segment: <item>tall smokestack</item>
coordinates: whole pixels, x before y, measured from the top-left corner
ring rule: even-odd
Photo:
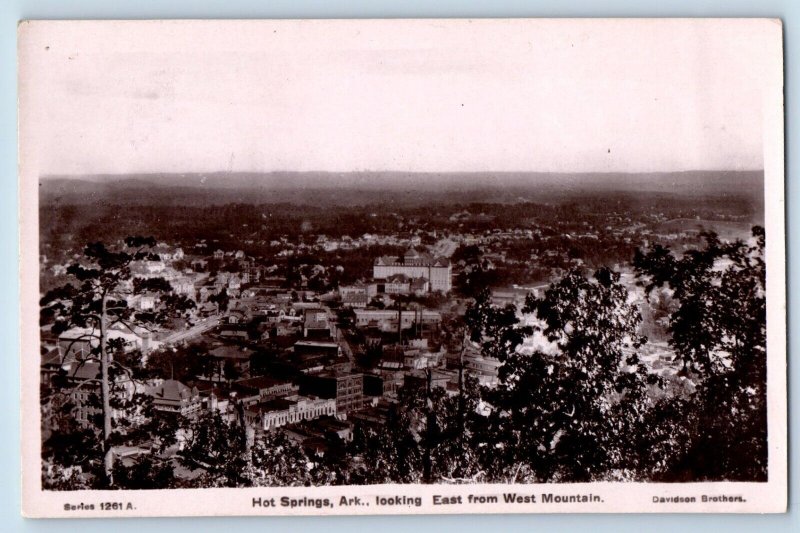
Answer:
[[[398,309],[398,343],[400,343],[401,345],[402,339],[402,307],[400,303],[399,302],[397,303]]]

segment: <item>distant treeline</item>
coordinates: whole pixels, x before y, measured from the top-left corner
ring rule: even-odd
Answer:
[[[337,238],[347,235],[357,237],[367,233],[373,234],[409,236],[416,232],[442,232],[481,233],[488,230],[536,229],[550,235],[582,231],[588,227],[617,229],[629,223],[652,221],[654,215],[663,216],[666,220],[688,218],[758,222],[764,215],[748,196],[677,198],[673,195],[659,194],[652,195],[608,194],[569,199],[559,203],[541,203],[523,202],[511,204],[481,203],[458,204],[432,203],[417,207],[398,207],[388,203],[359,206],[319,208],[315,206],[284,203],[270,204],[234,204],[203,206],[174,206],[109,204],[83,205],[45,202],[40,205],[40,238],[52,250],[68,250],[91,241],[113,242],[131,234],[151,234],[160,241],[188,247],[187,252],[202,238],[207,241],[210,253],[215,249],[239,249],[256,256],[269,252],[264,243],[286,236],[291,242],[313,242],[319,234]]]

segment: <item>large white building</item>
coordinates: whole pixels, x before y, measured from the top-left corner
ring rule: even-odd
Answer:
[[[452,267],[450,261],[446,258],[436,258],[428,254],[422,254],[411,248],[403,257],[379,257],[375,260],[373,268],[373,277],[377,280],[385,280],[390,277],[398,274],[402,274],[410,278],[426,278],[429,282],[429,291],[449,292],[452,288]]]
[[[270,400],[252,405],[247,408],[245,415],[246,420],[249,425],[258,427],[262,430],[267,431],[289,424],[315,419],[325,416],[337,416],[336,399],[315,398],[295,395]]]

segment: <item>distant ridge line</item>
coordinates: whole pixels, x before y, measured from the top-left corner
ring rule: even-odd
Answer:
[[[723,183],[727,186],[736,183],[763,184],[763,170],[700,170],[690,171],[631,173],[609,172],[513,172],[505,171],[435,172],[369,171],[339,172],[315,171],[234,172],[103,174],[75,175],[43,175],[40,182],[63,180],[79,180],[102,184],[140,181],[161,186],[194,186],[220,188],[248,186],[263,186],[295,188],[313,185],[317,187],[332,186],[377,185],[381,187],[397,187],[416,185],[434,188],[443,184],[467,186],[494,184],[507,186],[539,184],[551,184],[555,185],[574,184],[605,188],[613,185],[632,184],[653,186],[664,185],[664,181],[699,184]]]
[[[361,205],[381,203],[423,204],[433,200],[446,203],[543,201],[559,201],[569,196],[590,193],[616,193],[629,195],[652,194],[714,196],[743,196],[758,204],[763,204],[764,171],[728,171],[691,171],[648,173],[554,173],[532,172],[464,172],[442,173],[380,172],[281,172],[259,173],[236,172],[192,173],[108,174],[67,177],[52,175],[40,179],[40,202],[48,203],[86,204],[100,202],[108,204],[200,205],[234,203],[303,203],[311,205]]]

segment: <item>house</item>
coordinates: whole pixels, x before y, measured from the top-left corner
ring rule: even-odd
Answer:
[[[169,280],[169,282],[173,290],[177,294],[184,295],[194,300],[196,297],[195,281],[190,276],[180,276]]]
[[[348,419],[356,423],[379,430],[385,427],[394,404],[386,400],[378,400],[376,404],[368,406],[363,409],[349,413]]]
[[[99,332],[92,328],[72,328],[61,333],[58,338],[58,349],[63,363],[79,360],[83,360],[90,356],[99,345]],[[141,328],[133,327],[133,329],[121,326],[109,328],[106,332],[106,339],[116,339],[123,342],[126,351],[141,350],[145,355],[160,344],[153,340],[150,332]]]
[[[230,272],[223,271],[218,273],[213,284],[220,292],[224,289],[228,289],[229,282],[232,275]]]
[[[304,421],[287,426],[284,430],[287,437],[302,447],[311,456],[323,456],[328,452],[331,442],[335,439],[345,442],[350,442],[353,437],[353,423],[346,420],[342,420],[335,417],[326,415],[318,418]]]
[[[153,408],[155,412],[163,416],[171,416],[180,415],[186,417],[192,417],[197,415],[201,410],[202,404],[199,392],[196,387],[189,387],[177,380],[169,379],[148,388],[148,394],[153,398]]]
[[[410,277],[401,273],[399,274],[395,274],[388,276],[383,284],[383,291],[381,291],[381,286],[379,283],[378,291],[388,294],[409,294],[410,290]]]
[[[84,427],[89,427],[96,423],[95,418],[101,415],[102,411],[99,402],[101,391],[101,370],[100,363],[95,361],[75,362],[65,364],[62,368],[65,372],[66,388],[70,388],[69,397],[74,406],[74,417],[78,424]]]
[[[74,361],[62,364],[59,372],[63,375],[62,389],[67,391],[74,408],[74,417],[81,426],[86,427],[98,424],[96,419],[102,412],[100,403],[101,387],[101,364],[97,361],[91,360],[89,361]],[[127,374],[123,373],[114,378],[114,387],[118,394],[123,392],[130,400],[134,393],[146,390],[141,384],[131,381]],[[131,422],[136,422],[140,420],[139,416],[130,417],[130,413],[112,408],[112,419],[118,419],[122,417]]]
[[[209,355],[217,359],[219,363],[230,361],[238,372],[245,373],[249,371],[250,365],[250,359],[253,351],[245,347],[223,345],[209,351]]]
[[[357,308],[366,308],[369,301],[369,297],[365,291],[363,294],[355,293],[350,293],[342,296],[342,305],[346,307]]]
[[[354,294],[365,294],[369,297],[375,296],[376,292],[376,285],[374,284],[357,283],[350,285],[343,285],[338,288],[339,295],[344,298],[346,296]]]
[[[147,292],[140,295],[138,305],[139,310],[145,311],[154,310],[159,300],[158,294],[152,292]]]
[[[349,362],[347,358],[341,356],[341,351],[339,345],[334,342],[299,341],[294,344],[293,349],[294,354],[293,359],[294,364],[297,369],[305,373],[314,373],[319,372],[342,359]]]
[[[158,255],[161,260],[169,262],[184,259],[184,253],[181,248],[173,248],[170,246],[163,243],[159,243],[151,250],[154,254]]]
[[[289,321],[288,317],[283,319],[275,324],[275,333],[276,337],[289,337],[299,333],[302,327],[296,321],[290,320]]]
[[[266,309],[264,313],[267,317],[267,321],[270,323],[291,322],[300,326],[304,319],[302,315],[295,314],[295,310],[291,309],[287,311],[283,308],[279,309],[274,309],[275,305],[271,305],[272,309]]]
[[[375,294],[370,294],[370,286],[362,284],[358,284],[354,285],[350,285],[340,286],[338,291],[342,301],[342,305],[354,308],[362,308],[366,307],[370,299]]]
[[[369,396],[388,396],[395,395],[404,383],[406,370],[402,368],[401,364],[387,365],[385,367],[383,363],[375,370],[373,374],[365,374],[364,380],[365,394]]]
[[[61,333],[58,338],[58,350],[62,363],[76,360],[81,361],[91,356],[92,350],[98,346],[98,337],[95,331],[89,328],[73,328]]]
[[[422,343],[417,343],[417,346],[396,344],[385,345],[382,350],[381,365],[382,368],[397,368],[420,369],[438,366],[444,352],[432,352]]]
[[[234,324],[229,324],[220,326],[218,332],[219,337],[226,339],[231,339],[243,342],[249,341],[249,332],[246,324],[232,323]]]
[[[235,294],[238,294],[241,288],[242,284],[242,278],[238,275],[232,275],[228,277],[227,286],[228,292]]]
[[[388,294],[423,294],[429,292],[429,282],[425,277],[412,278],[404,274],[392,274],[382,283],[377,284],[377,288],[378,292],[382,292]]]
[[[317,307],[305,309],[304,313],[303,332],[303,337],[310,338],[329,338],[333,336],[333,329],[329,321],[327,311]]]
[[[232,325],[241,324],[248,322],[250,318],[249,314],[246,309],[238,307],[237,308],[229,310],[226,320],[227,323]]]
[[[215,302],[205,302],[200,304],[197,308],[197,314],[202,317],[207,317],[215,315],[219,313],[219,305]]]
[[[214,284],[202,284],[197,292],[199,297],[199,302],[207,302],[211,296],[217,296],[221,291],[222,287],[218,286]]]

